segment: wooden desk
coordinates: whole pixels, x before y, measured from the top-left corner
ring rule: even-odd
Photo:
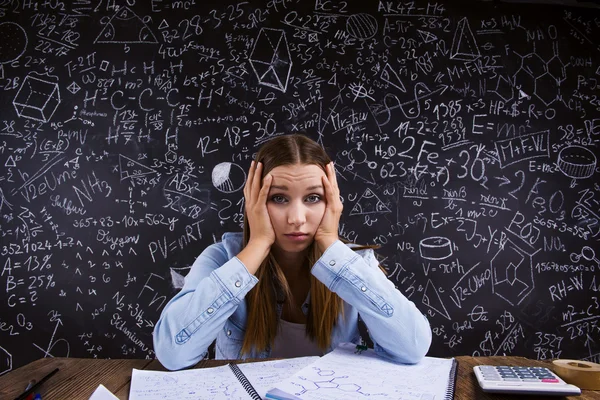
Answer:
[[[151,370],[166,370],[157,360],[137,360],[123,359],[109,360],[65,358],[44,358],[10,372],[0,377],[0,400],[12,400],[20,394],[26,386],[30,379],[39,379],[57,367],[61,370],[44,383],[40,391],[44,400],[88,400],[91,394],[100,383],[116,394],[119,399],[128,399],[129,385],[132,368]],[[497,365],[514,365],[519,366],[530,365],[547,367],[551,365],[549,361],[537,361],[519,357],[477,357],[462,356],[456,357],[459,362],[458,378],[455,396],[456,400],[488,399],[493,400],[534,400],[532,396],[515,396],[489,395],[482,392],[479,387],[472,371],[473,366],[482,364]],[[582,391],[582,396],[571,396],[567,399],[600,400],[600,391]],[[213,367],[227,364],[227,361],[205,360],[196,365],[195,368]],[[565,397],[535,397],[536,400],[544,398],[548,400],[566,399]]]

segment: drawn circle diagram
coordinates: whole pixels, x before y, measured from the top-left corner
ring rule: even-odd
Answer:
[[[0,23],[0,38],[3,38],[0,42],[0,64],[7,63],[17,60],[25,52],[27,44],[27,36],[25,30],[18,24],[11,22]]]
[[[568,177],[576,179],[583,179],[591,177],[595,170],[597,160],[595,154],[588,149],[581,146],[573,145],[563,148],[559,153],[557,163],[559,169]]]
[[[369,14],[359,13],[350,16],[347,20],[346,25],[346,29],[349,34],[355,38],[360,40],[364,40],[372,38],[377,32],[378,26],[376,18]]]
[[[243,169],[239,165],[228,162],[224,162],[215,166],[212,172],[212,182],[216,189],[224,193],[232,193],[241,189],[243,186],[246,179],[246,175]]]
[[[441,260],[445,259],[449,257],[453,254],[451,241],[447,238],[443,237],[435,236],[433,237],[425,238],[419,243],[419,247],[422,258],[430,260]]]

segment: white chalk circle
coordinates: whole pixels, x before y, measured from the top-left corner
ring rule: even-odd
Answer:
[[[449,257],[453,254],[451,241],[447,238],[443,237],[436,236],[432,237],[426,238],[420,241],[419,246],[420,253],[422,258],[430,260],[441,260],[445,259]]]
[[[0,64],[9,63],[18,59],[25,51],[28,43],[26,32],[20,25],[12,22],[4,22],[0,24]]]
[[[232,193],[239,190],[243,187],[246,177],[245,171],[238,165],[230,162],[224,162],[215,166],[212,172],[212,182],[216,189],[224,193]]]
[[[557,165],[561,172],[568,177],[576,179],[583,179],[591,177],[594,173],[597,161],[595,154],[584,146],[573,145],[561,149],[558,156]]]
[[[349,34],[355,38],[360,40],[364,40],[372,38],[377,33],[378,25],[376,18],[369,14],[363,13],[359,13],[350,16],[347,20],[346,25],[346,29]]]

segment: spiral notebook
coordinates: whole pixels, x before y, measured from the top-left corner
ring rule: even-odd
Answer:
[[[320,357],[301,357],[297,358],[250,363],[230,364],[219,367],[194,369],[170,372],[133,369],[129,396],[129,400],[213,400],[217,399],[238,400],[253,400],[265,398],[267,391],[283,380],[289,377],[306,366],[316,361]]]
[[[283,381],[267,392],[266,399],[281,400],[345,400],[353,398],[366,398],[370,400],[406,399],[449,400],[453,399],[458,362],[453,358],[449,359],[430,357],[425,357],[417,364],[400,364],[388,361],[379,356],[371,349],[360,351],[353,343],[344,343],[331,352],[299,371],[288,379]]]
[[[393,363],[380,357],[371,349],[361,350],[354,343],[344,343],[323,357],[305,357],[250,363],[230,364],[220,367],[195,369],[171,372],[154,371],[133,369],[129,400],[202,400],[206,399],[251,400],[267,399],[282,400],[322,400],[342,400],[367,397],[371,400],[397,398],[437,400],[453,399],[457,365],[456,360],[428,357],[413,365]]]

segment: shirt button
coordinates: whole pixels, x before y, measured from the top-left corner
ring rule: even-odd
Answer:
[[[332,266],[334,266],[336,264],[335,260],[332,260],[328,263]]]
[[[211,314],[215,311],[214,310],[212,307],[207,309],[207,313]]]
[[[235,284],[235,286],[239,288],[241,286],[241,282],[240,281],[236,281]]]
[[[366,292],[367,288],[364,286],[362,286],[361,289],[362,292]]]

